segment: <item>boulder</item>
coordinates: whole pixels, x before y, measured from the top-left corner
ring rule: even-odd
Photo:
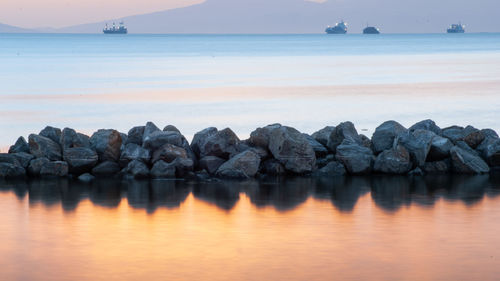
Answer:
[[[362,146],[355,142],[350,139],[345,139],[336,149],[336,159],[342,163],[343,163],[349,173],[354,174],[362,174],[371,172],[374,160],[374,157],[371,149]]]
[[[199,162],[199,168],[202,169],[206,170],[209,174],[215,174],[217,170],[226,160],[215,156],[204,156],[206,157],[201,158]]]
[[[346,139],[354,142],[362,146],[362,141],[360,136],[358,134],[353,123],[348,121],[349,122],[344,122],[335,127],[328,140],[327,146],[330,151],[335,152],[337,147]]]
[[[59,142],[62,148],[64,154],[65,149],[69,148],[80,147],[90,148],[90,142],[87,136],[83,137],[82,134],[78,134],[74,129],[68,128],[64,128],[61,134]]]
[[[8,163],[16,166],[23,167],[21,163],[18,159],[18,158],[13,155],[14,154],[0,153],[0,163]]]
[[[416,167],[416,168],[409,172],[408,175],[413,176],[423,176],[424,174],[424,173],[420,167]]]
[[[436,134],[430,131],[426,130],[417,129],[415,130],[410,130],[399,135],[397,138],[396,142],[401,145],[405,147],[409,152],[411,156],[413,163],[417,166],[423,166],[425,162],[432,145],[432,142]]]
[[[122,142],[121,149],[123,149],[125,145],[126,142],[127,144],[128,136],[128,135],[124,133],[120,132],[120,135],[122,139]]]
[[[442,136],[442,132],[441,128],[437,126],[435,122],[432,120],[429,119],[425,120],[418,122],[410,127],[409,130],[412,132],[416,130],[423,130],[430,131],[437,135]]]
[[[61,160],[62,156],[60,145],[49,138],[40,135],[30,134],[28,140],[29,140],[30,154],[31,154],[38,158],[45,157],[52,161]]]
[[[401,145],[397,145],[396,147],[386,150],[380,153],[377,157],[375,161],[374,167],[374,171],[383,173],[392,174],[406,174],[411,170],[412,166],[410,154],[406,148]]]
[[[450,150],[453,146],[453,144],[451,140],[447,138],[436,135],[433,139],[432,141],[430,150],[426,159],[426,161],[437,161],[449,158],[450,154]]]
[[[360,143],[361,145],[371,149],[372,147],[372,143],[370,139],[366,136],[362,134],[360,134],[361,143]]]
[[[17,153],[13,153],[9,155],[11,155],[19,162],[20,166],[26,169],[29,165],[30,161],[34,159],[35,157],[32,155],[28,153],[24,152],[21,152]]]
[[[456,146],[461,148],[472,154],[474,154],[476,156],[480,156],[480,153],[477,151],[473,149],[464,141],[457,141],[456,144]]]
[[[85,174],[81,174],[77,179],[82,182],[88,183],[92,182],[95,178],[94,176],[89,173],[83,173]]]
[[[142,142],[145,128],[145,126],[138,126],[131,128],[128,132],[127,141],[124,143],[127,144],[131,143],[136,144],[142,146]]]
[[[480,145],[485,138],[485,136],[482,131],[471,126],[467,126],[463,131],[463,141],[468,144],[471,148],[475,149],[476,147]]]
[[[449,173],[451,170],[451,161],[449,158],[444,160],[431,162],[426,162],[423,167],[423,169],[426,173],[431,174],[438,174]]]
[[[154,163],[160,160],[162,160],[168,163],[170,163],[174,161],[174,160],[178,158],[182,158],[187,159],[188,157],[186,150],[180,147],[167,143],[162,146],[156,150],[153,153],[151,162]]]
[[[61,130],[58,128],[47,126],[41,131],[40,131],[39,135],[50,139],[56,143],[59,144],[59,142],[61,134]]]
[[[11,153],[18,153],[22,152],[29,153],[30,151],[29,146],[23,136],[19,137],[15,143],[15,144],[10,147],[8,152]]]
[[[272,124],[266,126],[262,128],[258,128],[254,131],[251,133],[249,141],[250,145],[265,148],[267,149],[269,146],[270,135],[273,130],[277,129],[282,127],[281,124]]]
[[[311,135],[314,139],[326,147],[328,143],[328,140],[332,132],[335,130],[335,126],[327,126],[322,129],[316,132]]]
[[[478,150],[481,154],[482,158],[491,166],[493,167],[500,166],[500,139],[498,138],[487,138],[479,147],[478,145]]]
[[[72,174],[78,175],[83,173],[88,172],[98,163],[98,157],[97,153],[93,150],[89,148],[85,147],[72,147],[64,149],[64,161],[68,162],[69,172]]]
[[[332,161],[322,168],[318,170],[314,173],[317,177],[318,176],[332,177],[337,176],[343,176],[346,174],[346,170],[343,164],[337,161]]]
[[[164,127],[163,131],[171,131],[176,132],[180,134],[181,133],[180,130],[179,130],[173,125],[168,125]]]
[[[143,136],[142,141],[144,144],[145,139],[151,135],[153,133],[158,131],[162,131],[152,122],[147,122],[147,123],[144,128]]]
[[[43,176],[47,176],[64,177],[68,175],[69,168],[67,163],[64,161],[52,161],[45,163],[42,167],[40,171],[40,175]]]
[[[263,173],[267,175],[277,176],[278,175],[282,175],[286,173],[286,169],[285,168],[278,160],[274,159],[268,159],[261,164],[261,168],[260,168],[262,172]]]
[[[260,163],[260,157],[254,152],[250,150],[241,153],[232,158],[220,166],[216,173],[220,177],[227,178],[250,178],[255,176],[258,171]]]
[[[307,135],[309,134],[303,134],[303,135],[307,140],[313,149],[317,158],[326,156],[328,153],[328,149],[320,143],[313,138],[314,137]]]
[[[150,161],[151,157],[150,151],[135,143],[127,143],[121,153],[119,162],[122,167],[124,167],[128,165],[128,163],[134,160],[138,160],[147,163]]]
[[[96,132],[91,136],[90,140],[91,148],[96,151],[99,157],[99,162],[109,161],[113,161],[115,162],[119,160],[122,141],[121,135],[118,131],[111,129],[101,129]]]
[[[313,149],[309,142],[300,132],[293,128],[285,126],[276,128],[271,131],[269,142],[269,149],[273,156],[284,165],[285,169],[294,173],[300,174],[312,172],[316,164],[316,157]]]
[[[1,162],[0,165],[0,179],[5,178],[16,178],[23,177],[27,174],[26,173],[25,169],[17,165],[16,165],[9,163]]]
[[[43,157],[41,158],[36,158],[30,161],[30,163],[27,169],[29,175],[35,176],[39,176],[41,171],[42,167],[50,161],[48,158]]]
[[[330,162],[335,161],[335,155],[333,154],[329,154],[324,157],[320,158],[317,158],[316,163],[318,168],[321,168],[325,166]]]
[[[206,137],[201,143],[200,150],[200,158],[207,156],[216,156],[224,159],[228,159],[231,154],[237,152],[237,145],[239,144],[240,140],[232,130],[228,128],[217,132],[216,133]]]
[[[191,148],[198,158],[202,158],[200,156],[200,149],[202,145],[208,137],[213,135],[217,133],[218,132],[217,128],[213,127],[209,127],[195,134],[191,143]]]
[[[372,148],[375,154],[378,154],[383,151],[389,149],[393,147],[394,139],[399,135],[407,131],[407,129],[397,122],[392,120],[390,121],[386,121],[376,128],[371,140],[372,142]]]
[[[174,131],[157,131],[152,133],[147,137],[145,139],[143,143],[143,147],[153,152],[159,149],[163,146],[167,144],[173,145],[182,148],[186,151],[187,157],[195,161],[197,158],[194,152],[193,152],[189,143],[183,135],[178,132]]]
[[[154,178],[175,178],[176,172],[176,168],[174,164],[166,162],[162,160],[158,160],[153,166],[150,172],[150,175]]]
[[[442,136],[447,138],[451,140],[454,144],[455,143],[460,140],[463,140],[463,132],[464,128],[459,126],[452,126],[450,127],[444,128],[442,131]]]
[[[134,160],[128,164],[127,168],[127,173],[131,175],[135,178],[145,178],[149,177],[150,173],[148,167],[142,161]]]
[[[178,177],[182,177],[189,176],[192,172],[194,169],[194,162],[192,159],[188,158],[181,158],[179,157],[174,160],[171,164],[175,165],[176,170],[176,174]]]
[[[120,167],[118,163],[111,161],[105,161],[95,166],[92,170],[92,174],[101,176],[106,175],[112,175],[116,174],[120,171]]]
[[[461,173],[468,173],[475,174],[488,173],[490,169],[486,163],[479,157],[459,147],[455,146],[450,150],[452,166],[454,172]]]
[[[485,139],[488,138],[499,138],[498,134],[493,130],[491,129],[482,129],[481,131],[482,133],[485,137]]]

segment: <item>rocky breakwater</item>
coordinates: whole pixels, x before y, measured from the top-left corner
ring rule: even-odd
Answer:
[[[345,122],[324,128],[309,136],[291,127],[275,124],[260,128],[252,132],[249,139],[242,140],[229,128],[221,130],[211,127],[196,133],[191,143],[171,124],[162,130],[150,121],[144,126],[133,127],[126,134],[112,129],[99,130],[89,137],[70,128],[61,129],[48,126],[37,134],[30,134],[27,141],[22,136],[11,146],[8,153],[0,154],[0,178],[37,177],[72,177],[84,181],[90,181],[97,177],[152,178],[186,178],[193,179],[232,178],[244,179],[266,175],[303,175],[335,177],[350,174],[368,174],[372,173],[420,175],[440,173],[483,174],[500,168],[500,140],[496,132],[490,129],[478,129],[471,126],[464,127],[456,126],[440,128],[431,120],[425,120],[406,128],[395,121],[387,121],[377,127],[371,139],[358,133],[353,123]]]

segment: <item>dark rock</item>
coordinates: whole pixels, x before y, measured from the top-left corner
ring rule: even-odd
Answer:
[[[336,159],[342,163],[343,163],[349,173],[354,174],[362,174],[371,172],[374,160],[374,157],[371,149],[362,146],[355,142],[350,139],[345,139],[336,149]]]
[[[45,157],[52,161],[61,160],[62,155],[60,145],[49,138],[40,135],[30,134],[28,140],[29,138],[29,145],[31,154],[38,158]]]
[[[254,152],[258,155],[259,155],[260,159],[263,160],[268,159],[270,157],[270,153],[268,149],[267,148],[257,147],[252,147],[247,150],[252,150]],[[238,152],[243,152],[246,150],[242,150]]]
[[[78,178],[79,181],[83,182],[88,183],[92,182],[95,178],[94,176],[88,173],[83,173],[85,174],[80,175]]]
[[[78,134],[74,129],[68,128],[64,128],[61,134],[59,142],[61,146],[64,154],[65,149],[69,148],[80,147],[90,148],[90,142],[87,136],[83,137],[82,134]]]
[[[142,142],[145,128],[145,126],[138,126],[131,128],[128,132],[128,134],[127,141],[124,143],[127,144],[131,143],[136,144],[142,146]]]
[[[14,154],[0,153],[0,163],[8,163],[16,166],[23,167],[21,163],[18,159],[18,158],[13,155]]]
[[[134,160],[130,162],[127,167],[127,173],[131,175],[135,178],[144,178],[149,177],[150,172],[149,171],[148,167],[143,162],[136,160]]]
[[[39,176],[40,174],[40,172],[43,166],[50,162],[51,161],[47,158],[43,157],[42,158],[38,158],[31,160],[27,170],[28,170],[28,173],[33,176]]]
[[[361,143],[360,143],[361,145],[371,149],[372,147],[372,143],[370,139],[366,136],[362,134],[360,134]]]
[[[486,163],[479,157],[459,147],[455,146],[450,151],[453,170],[458,173],[470,173],[475,174],[488,173],[490,169]]]
[[[219,131],[214,134],[208,136],[201,142],[201,146],[199,146],[200,152],[200,158],[207,156],[216,156],[224,159],[228,159],[231,154],[237,152],[237,146],[240,141],[234,132],[231,129],[227,128],[226,129]]]
[[[337,161],[332,161],[322,168],[318,170],[314,173],[316,176],[326,176],[330,177],[335,176],[343,176],[346,174],[346,170],[343,164]]]
[[[63,161],[50,161],[52,162],[48,162],[43,165],[40,171],[40,175],[43,176],[47,176],[64,177],[68,175],[69,168],[67,163]]]
[[[34,159],[35,157],[32,155],[28,153],[22,152],[18,152],[20,153],[15,153],[9,154],[13,156],[14,156],[16,160],[20,163],[20,166],[26,169],[29,165],[30,161]],[[1,163],[1,159],[0,161]]]
[[[179,130],[173,125],[168,125],[164,127],[163,131],[171,131],[176,132],[180,134],[181,133],[180,130]]]
[[[196,179],[200,181],[206,181],[211,180],[211,176],[210,175],[206,170],[204,170],[196,172]]]
[[[271,131],[269,142],[269,147],[268,147],[274,158],[281,162],[284,166],[286,170],[299,174],[312,172],[315,167],[316,161],[315,153],[309,142],[300,132],[293,128],[285,126],[276,128]]]
[[[200,156],[200,149],[203,144],[208,137],[213,135],[217,133],[218,132],[217,128],[213,127],[209,127],[195,134],[191,143],[191,147],[193,152],[195,153],[198,158],[202,158]]]
[[[143,147],[150,150],[150,151],[154,151],[166,144],[171,144],[177,146],[182,147],[183,143],[183,136],[177,132],[173,131],[166,131],[168,132],[160,131],[156,131],[151,133],[148,137],[144,138]]]
[[[156,132],[161,131],[153,122],[147,122],[147,123],[144,128],[143,136],[142,140],[143,144],[147,137],[149,137],[152,133]]]
[[[29,153],[30,151],[29,146],[23,136],[19,137],[15,143],[15,144],[10,147],[8,152],[11,153],[18,153],[22,152]]]
[[[463,139],[470,147],[474,149],[479,145],[480,145],[485,138],[485,136],[482,131],[475,128],[471,126],[467,126],[463,131],[463,135],[464,135]]]
[[[489,165],[493,167],[500,166],[500,139],[498,138],[488,138],[478,147],[478,151],[482,154],[481,155],[486,161]]]
[[[430,162],[426,162],[423,168],[424,171],[429,174],[438,174],[449,173],[451,170],[451,160],[449,159],[445,159],[445,160]]]
[[[461,148],[472,154],[476,156],[480,156],[480,153],[477,151],[473,149],[464,141],[457,141],[456,144],[456,146]]]
[[[413,176],[423,176],[424,174],[424,173],[421,169],[420,167],[416,167],[416,168],[409,172],[408,175]]]
[[[409,151],[412,158],[413,163],[417,166],[423,166],[426,160],[428,154],[432,145],[432,142],[436,134],[430,131],[418,129],[412,131],[410,130],[399,135],[396,141],[397,143],[402,145]]]
[[[317,167],[320,168],[321,168],[325,166],[330,162],[335,161],[335,155],[333,154],[329,154],[322,158],[318,158],[316,161]]]
[[[17,165],[16,165],[9,163],[1,162],[0,165],[0,179],[5,178],[16,178],[23,177],[27,174],[26,173],[25,169]]]
[[[170,163],[174,161],[174,160],[178,158],[182,158],[187,159],[188,157],[186,150],[180,147],[167,143],[162,146],[158,149],[154,151],[151,162],[154,163],[160,160],[162,160],[168,163]]]
[[[151,176],[154,178],[175,178],[176,173],[176,169],[175,164],[171,163],[168,163],[162,160],[158,160],[153,166],[150,172]]]
[[[327,126],[322,129],[316,132],[311,135],[314,139],[326,147],[328,143],[328,140],[332,132],[335,130],[335,126]]]
[[[260,158],[254,151],[248,150],[235,156],[220,166],[216,173],[218,177],[229,178],[250,178],[255,176],[258,171],[260,163]]]
[[[69,168],[69,172],[72,174],[78,175],[83,173],[88,172],[96,165],[98,161],[98,157],[97,153],[93,150],[89,148],[83,147],[72,147],[64,149],[64,159],[68,164]]]
[[[328,149],[320,143],[313,138],[314,137],[307,135],[309,134],[303,134],[313,149],[317,158],[326,156],[328,153]]]
[[[394,139],[399,135],[407,131],[407,129],[397,122],[390,120],[392,121],[387,121],[378,126],[375,131],[372,137],[372,148],[375,154],[377,154],[385,150],[389,149],[393,147]]]
[[[281,124],[272,124],[266,126],[262,128],[258,128],[254,131],[252,132],[250,136],[249,143],[254,146],[262,147],[267,149],[269,146],[270,135],[273,130],[277,129],[282,127]]]
[[[120,150],[122,142],[121,136],[119,132],[115,130],[109,129],[101,129],[96,132],[91,136],[90,140],[91,148],[95,150],[99,157],[99,162],[110,161],[118,162],[120,155]]]
[[[40,131],[39,135],[50,139],[56,143],[59,144],[61,134],[61,130],[58,128],[47,126],[41,131]]]
[[[499,138],[498,134],[493,130],[491,129],[482,129],[481,131],[482,133],[485,137],[485,139],[488,138]]]
[[[200,169],[204,169],[205,170],[210,174],[215,174],[217,170],[226,160],[223,159],[215,156],[207,156],[200,159],[199,164]]]
[[[449,158],[450,154],[450,150],[453,146],[453,144],[451,140],[447,138],[435,135],[432,141],[430,150],[426,159],[426,161],[437,161]]]
[[[432,120],[428,119],[419,122],[410,127],[409,130],[413,132],[413,131],[418,130],[423,130],[430,131],[436,134],[437,135],[442,136],[442,132],[441,128],[437,126],[435,122]]]
[[[150,161],[151,157],[150,151],[135,143],[127,143],[121,153],[119,162],[122,167],[126,166],[130,162],[134,160],[138,160],[147,163]]]
[[[101,176],[104,175],[112,175],[116,174],[120,171],[120,167],[118,163],[111,161],[106,161],[99,164],[92,169],[92,174]]]
[[[126,144],[128,139],[128,135],[124,133],[120,132],[120,135],[122,139],[122,144],[121,149],[123,149],[125,145]]]
[[[286,173],[286,169],[285,168],[278,160],[274,159],[269,159],[265,161],[264,161],[261,166],[261,170],[264,174],[276,176],[277,175],[282,175]]]
[[[396,147],[384,151],[378,155],[375,161],[374,167],[374,171],[391,174],[406,174],[411,170],[412,166],[410,154],[406,148],[401,145],[397,145]]]
[[[455,143],[460,140],[463,140],[464,134],[463,135],[464,128],[459,126],[452,126],[443,129],[442,132],[443,137],[445,137],[449,139],[454,143]]]
[[[337,147],[346,139],[354,142],[362,146],[362,142],[361,138],[358,134],[353,123],[348,121],[349,122],[344,122],[335,127],[334,131],[331,134],[328,141],[327,146],[330,151],[335,152]]]

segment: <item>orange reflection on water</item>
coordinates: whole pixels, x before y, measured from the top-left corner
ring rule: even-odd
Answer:
[[[82,201],[73,212],[66,212],[57,204],[50,206],[29,202],[27,198],[19,200],[11,193],[0,193],[0,219],[2,226],[0,233],[0,263],[3,269],[2,280],[247,280],[495,280],[500,274],[500,198],[484,198],[473,206],[439,199],[433,206],[425,207],[413,204],[391,212],[377,206],[369,193],[362,195],[351,212],[338,211],[329,201],[310,198],[292,210],[280,211],[272,207],[256,207],[243,192],[233,209],[225,210],[197,198],[191,192],[178,208],[157,210],[150,215],[142,209],[133,209],[125,199],[115,208],[97,206],[87,199]]]

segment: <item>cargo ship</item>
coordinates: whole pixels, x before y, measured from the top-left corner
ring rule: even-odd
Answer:
[[[447,33],[464,33],[465,31],[465,26],[460,23],[456,24],[452,24],[447,30]]]
[[[377,28],[372,26],[368,26],[363,30],[363,34],[380,34],[380,30]]]
[[[114,22],[113,23],[111,27],[110,28],[106,22],[106,24],[104,30],[103,28],[103,33],[106,34],[127,34],[128,32],[128,31],[123,22],[124,21],[120,22],[118,27],[116,26]]]
[[[329,34],[343,34],[347,33],[347,24],[343,21],[339,22],[341,23],[336,23],[336,25],[332,27],[330,26],[328,26],[325,30],[326,33]]]

